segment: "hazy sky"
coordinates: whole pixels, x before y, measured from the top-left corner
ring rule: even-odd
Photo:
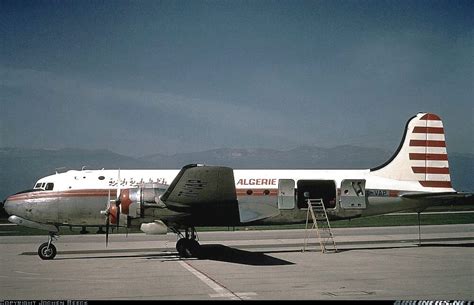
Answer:
[[[407,119],[421,111],[435,112],[444,119],[449,152],[474,152],[474,1],[348,1],[235,1],[82,1],[0,1],[0,147],[13,146],[41,148],[75,147],[92,149],[105,148],[130,156],[197,151],[223,147],[291,149],[299,145],[330,147],[342,144],[354,144],[396,150]]]

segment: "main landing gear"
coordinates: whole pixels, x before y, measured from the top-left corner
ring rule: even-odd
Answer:
[[[180,256],[186,258],[194,257],[199,258],[201,254],[201,247],[197,240],[196,229],[193,227],[185,229],[185,236],[179,230],[175,229],[173,230],[180,238],[176,244],[176,248]]]
[[[42,243],[38,249],[38,254],[42,260],[52,260],[56,256],[57,252],[56,248],[52,243],[53,240],[57,240],[58,236],[54,232],[50,232],[48,242]]]

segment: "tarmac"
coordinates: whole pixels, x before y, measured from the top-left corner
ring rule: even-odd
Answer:
[[[109,239],[109,246],[105,248],[105,236],[95,234],[62,236],[54,243],[59,251],[54,261],[43,261],[37,255],[37,247],[47,240],[47,236],[0,236],[0,300],[245,300],[451,300],[474,300],[474,224],[455,225],[421,226],[422,241],[419,246],[418,226],[398,227],[342,228],[333,229],[338,253],[322,253],[315,232],[311,232],[306,251],[302,252],[305,239],[305,230],[233,231],[205,232],[197,233],[204,253],[201,259],[180,259],[174,246],[177,239],[175,234],[153,236],[142,234],[112,234]]]

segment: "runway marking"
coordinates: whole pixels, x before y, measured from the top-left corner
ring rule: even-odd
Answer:
[[[38,276],[41,274],[36,273],[32,273],[20,271],[14,271],[15,273],[29,275]]]
[[[227,293],[219,294],[210,294],[208,295],[212,298],[227,297],[232,297],[235,295],[239,297],[240,299],[245,300],[249,300],[252,298],[249,296],[254,296],[258,294],[254,292],[244,292],[242,293],[237,293],[233,294],[231,293],[225,294]]]
[[[249,300],[251,295],[256,295],[256,293],[252,292],[235,293],[226,288],[218,283],[214,280],[203,273],[185,261],[181,260],[177,262],[190,272],[207,285],[217,293],[208,295],[212,298],[216,298],[220,297],[224,298],[228,298],[231,300]]]

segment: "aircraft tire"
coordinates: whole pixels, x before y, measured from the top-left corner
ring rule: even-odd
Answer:
[[[192,257],[199,258],[200,258],[201,254],[201,247],[199,243],[195,240],[190,240],[189,245],[189,249],[191,253]]]
[[[49,248],[48,246],[48,242],[44,242],[46,243],[41,244],[39,248],[38,249],[38,254],[42,260],[53,260],[57,253],[56,247],[51,243],[49,244]]]
[[[185,258],[189,258],[193,255],[192,254],[190,250],[190,240],[189,240],[185,238],[180,238],[182,239],[179,239],[176,245],[176,248],[180,256]]]
[[[199,257],[201,253],[201,248],[199,244],[196,240],[190,239],[182,238],[176,243],[176,248],[180,256],[184,258]]]

